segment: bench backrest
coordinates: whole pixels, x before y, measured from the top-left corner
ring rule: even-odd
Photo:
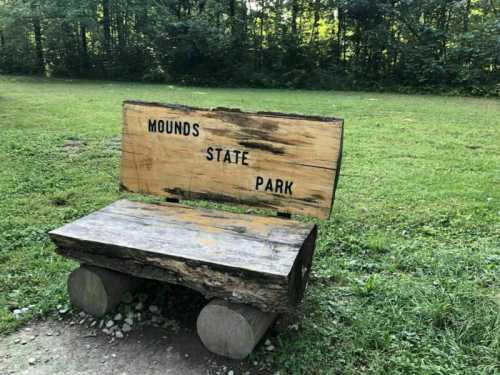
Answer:
[[[325,218],[330,214],[338,179],[342,152],[343,120],[316,116],[305,116],[266,112],[248,113],[230,109],[218,108],[213,110],[175,105],[126,101],[123,106],[124,118],[121,170],[121,187],[125,190],[139,193],[165,196],[169,198],[193,200],[199,199],[226,202],[272,209],[284,213],[295,213]]]

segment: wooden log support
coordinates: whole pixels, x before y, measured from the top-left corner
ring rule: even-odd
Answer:
[[[104,315],[115,308],[120,302],[124,293],[132,290],[140,285],[140,280],[125,274],[94,266],[81,265],[78,269],[74,270],[70,275],[68,279],[68,289],[70,300],[73,305],[94,316],[99,317]]]
[[[263,312],[253,307],[242,304],[235,304],[218,299],[214,299],[203,308],[197,320],[197,329],[199,337],[208,350],[219,355],[235,359],[242,359],[249,355],[272,323],[276,318],[277,314]]]

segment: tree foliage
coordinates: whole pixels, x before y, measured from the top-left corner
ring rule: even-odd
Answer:
[[[442,88],[477,94],[500,93],[500,0],[77,0],[0,0],[0,73],[45,74],[55,76],[179,82],[194,84],[245,85],[273,87],[332,88],[371,88],[402,87],[434,90]]]

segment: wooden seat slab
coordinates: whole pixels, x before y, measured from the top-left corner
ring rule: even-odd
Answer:
[[[217,297],[236,302],[250,304],[264,311],[287,312],[294,308],[301,299],[309,274],[316,235],[316,225],[278,218],[226,212],[212,209],[194,208],[178,204],[149,204],[122,199],[100,210],[50,232],[60,254],[77,260],[85,264],[98,266],[144,278],[185,285],[202,293],[207,297]]]

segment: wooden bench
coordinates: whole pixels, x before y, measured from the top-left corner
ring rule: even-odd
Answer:
[[[166,203],[150,204],[123,199],[49,233],[60,254],[78,260],[82,265],[70,275],[68,285],[71,303],[97,316],[107,313],[119,303],[122,293],[138,285],[137,278],[153,279],[183,285],[199,291],[212,301],[201,311],[197,324],[200,337],[209,350],[233,358],[242,358],[249,354],[278,314],[290,312],[300,303],[307,283],[313,255],[317,230],[314,224],[290,220],[291,213],[324,218],[329,217],[338,179],[342,151],[343,121],[333,118],[267,113],[249,113],[221,108],[212,110],[173,105],[126,101],[123,106],[124,120],[121,169],[121,190],[166,197]],[[235,213],[219,210],[181,205],[178,201],[199,199],[262,208],[267,213],[277,211],[277,216]]]

